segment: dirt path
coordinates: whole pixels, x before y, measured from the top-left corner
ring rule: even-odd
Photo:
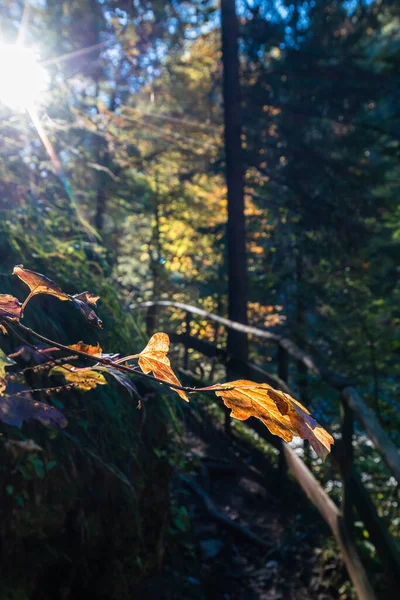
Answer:
[[[284,476],[280,478],[276,468],[246,443],[229,438],[219,429],[204,421],[200,424],[190,417],[187,424],[186,441],[188,457],[196,466],[192,479],[194,487],[183,483],[178,476],[175,483],[175,496],[182,515],[189,515],[190,530],[180,534],[172,529],[168,544],[165,567],[162,573],[147,583],[143,590],[146,598],[173,600],[205,599],[217,600],[333,600],[340,596],[332,586],[333,574],[341,576],[338,560],[322,565],[318,542],[326,532],[324,525],[310,508],[297,487]],[[198,489],[207,494],[217,511],[254,533],[267,544],[264,548],[246,540],[234,530],[215,520],[206,508]],[[177,529],[181,526],[178,518]]]

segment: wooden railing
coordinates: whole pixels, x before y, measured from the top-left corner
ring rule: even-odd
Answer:
[[[342,486],[342,502],[340,508],[333,502],[301,458],[286,444],[268,431],[258,419],[250,419],[244,423],[280,452],[280,466],[286,464],[302,488],[329,526],[338,544],[351,581],[360,600],[372,600],[377,598],[370,583],[356,547],[355,534],[355,512],[359,515],[369,534],[369,540],[374,546],[383,567],[385,580],[385,598],[400,598],[400,555],[395,542],[385,523],[378,515],[376,507],[357,472],[353,457],[353,444],[355,421],[360,425],[370,439],[395,479],[400,483],[400,454],[372,412],[354,388],[342,378],[331,373],[287,338],[265,330],[236,323],[187,304],[159,301],[158,305],[173,306],[186,311],[186,331],[181,334],[170,333],[171,342],[183,344],[185,350],[184,369],[189,367],[189,349],[194,349],[205,356],[227,361],[228,357],[226,350],[190,335],[190,322],[192,313],[217,322],[222,325],[277,343],[278,374],[272,374],[251,363],[242,364],[250,378],[258,382],[265,382],[294,396],[287,384],[288,364],[290,358],[303,362],[311,373],[318,376],[341,394],[341,440],[337,441],[330,455],[331,462],[340,474]],[[155,306],[151,301],[138,306]]]

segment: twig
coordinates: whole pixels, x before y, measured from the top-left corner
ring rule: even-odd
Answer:
[[[214,393],[220,391],[227,391],[235,388],[233,387],[216,387],[211,390],[206,387],[202,388],[197,388],[177,385],[157,378],[139,371],[134,368],[119,364],[110,359],[97,356],[93,356],[87,353],[74,349],[74,353],[83,358],[91,361],[97,364],[99,363],[109,367],[113,367],[117,370],[139,376],[173,389],[180,390],[190,393],[196,393],[201,392]],[[66,352],[71,353],[71,347],[59,343],[46,337],[27,327],[18,321],[16,323],[14,318],[10,319],[23,331],[27,334],[32,336],[48,344]],[[4,316],[4,319],[9,326],[9,318]],[[10,327],[13,332],[14,330]]]

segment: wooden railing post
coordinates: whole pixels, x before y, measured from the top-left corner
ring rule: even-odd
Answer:
[[[383,459],[395,478],[400,484],[400,453],[380,424],[376,418],[373,412],[362,399],[354,388],[348,387],[342,390],[343,396],[346,400],[348,405],[356,414],[357,418],[365,429],[368,435],[374,444],[377,451],[381,454]]]
[[[342,451],[344,460],[341,461],[342,487],[342,511],[344,524],[348,533],[352,538],[354,526],[354,505],[351,490],[351,481],[353,462],[353,457],[354,453],[353,448],[354,422],[354,413],[348,404],[343,394],[341,395],[341,422],[342,444]]]

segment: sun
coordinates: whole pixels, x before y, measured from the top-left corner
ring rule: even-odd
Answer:
[[[34,50],[18,44],[6,44],[0,42],[0,103],[9,107],[10,109],[19,111],[28,110],[32,110],[40,103],[47,88],[48,82],[48,75],[46,71],[39,63],[39,57]]]

